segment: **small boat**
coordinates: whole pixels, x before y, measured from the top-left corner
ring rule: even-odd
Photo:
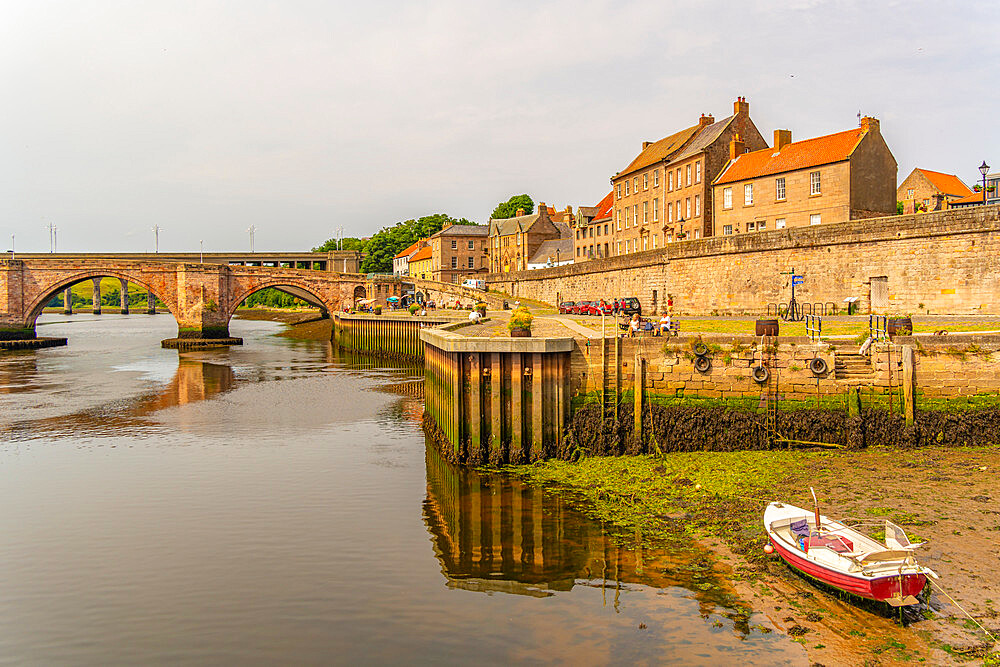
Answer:
[[[913,552],[921,544],[912,544],[900,527],[886,519],[884,544],[844,524],[819,514],[818,504],[813,512],[784,503],[771,502],[764,512],[763,523],[773,549],[792,567],[810,577],[840,590],[868,599],[885,602],[896,607],[917,604],[917,597],[926,585],[928,575],[939,578],[935,571],[917,564]]]

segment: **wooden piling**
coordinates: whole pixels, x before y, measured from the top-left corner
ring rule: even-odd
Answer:
[[[633,385],[634,403],[634,441],[637,448],[637,453],[641,452],[644,441],[643,426],[643,409],[645,394],[645,360],[639,354],[637,349],[634,359],[634,381]]]
[[[901,351],[902,361],[902,390],[904,405],[904,410],[905,424],[911,427],[914,423],[915,417],[915,393],[914,350],[912,346],[903,346]]]
[[[523,355],[515,352],[511,354],[511,406],[510,429],[510,440],[511,456],[515,452],[524,455],[523,439],[524,427],[523,402],[523,378],[524,372]]]
[[[543,402],[543,355],[539,353],[531,353],[532,372],[531,393],[531,450],[530,461],[536,461],[540,460],[544,457]]]

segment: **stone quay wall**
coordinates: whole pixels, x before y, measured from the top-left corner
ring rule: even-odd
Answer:
[[[790,276],[781,274],[794,268],[806,281],[795,289],[798,302],[844,305],[844,298],[859,297],[860,312],[885,312],[949,314],[1000,314],[1000,206],[993,205],[921,214],[877,218],[672,243],[664,248],[552,268],[486,276],[489,289],[518,298],[528,298],[550,303],[635,296],[641,301],[644,313],[658,314],[671,296],[676,314],[764,314],[770,305],[790,300]],[[873,304],[870,282],[872,277],[887,277],[888,301]]]

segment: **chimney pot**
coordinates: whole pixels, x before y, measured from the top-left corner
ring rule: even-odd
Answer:
[[[749,114],[749,105],[746,101],[745,97],[739,96],[734,103],[734,114]]]
[[[774,150],[780,151],[785,146],[791,143],[791,131],[789,130],[776,129],[774,132]]]
[[[518,208],[516,211],[516,217],[519,217],[525,215],[525,209],[523,208]]]
[[[861,126],[863,130],[874,132],[879,132],[880,128],[878,119],[870,116],[866,116],[861,119]]]

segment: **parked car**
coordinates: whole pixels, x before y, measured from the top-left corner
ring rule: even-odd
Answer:
[[[594,301],[585,301],[580,303],[580,309],[579,311],[581,315],[586,315],[588,316],[598,314],[598,302]]]
[[[599,303],[598,308],[596,314],[599,315],[603,314],[606,315],[613,315],[613,304],[606,301],[602,299]]]
[[[559,304],[558,310],[559,314],[570,314],[573,312],[573,308],[577,306],[576,302],[566,301]]]
[[[638,299],[634,297],[628,297],[620,300],[621,306],[620,312],[628,316],[635,314],[642,315],[641,305]]]

